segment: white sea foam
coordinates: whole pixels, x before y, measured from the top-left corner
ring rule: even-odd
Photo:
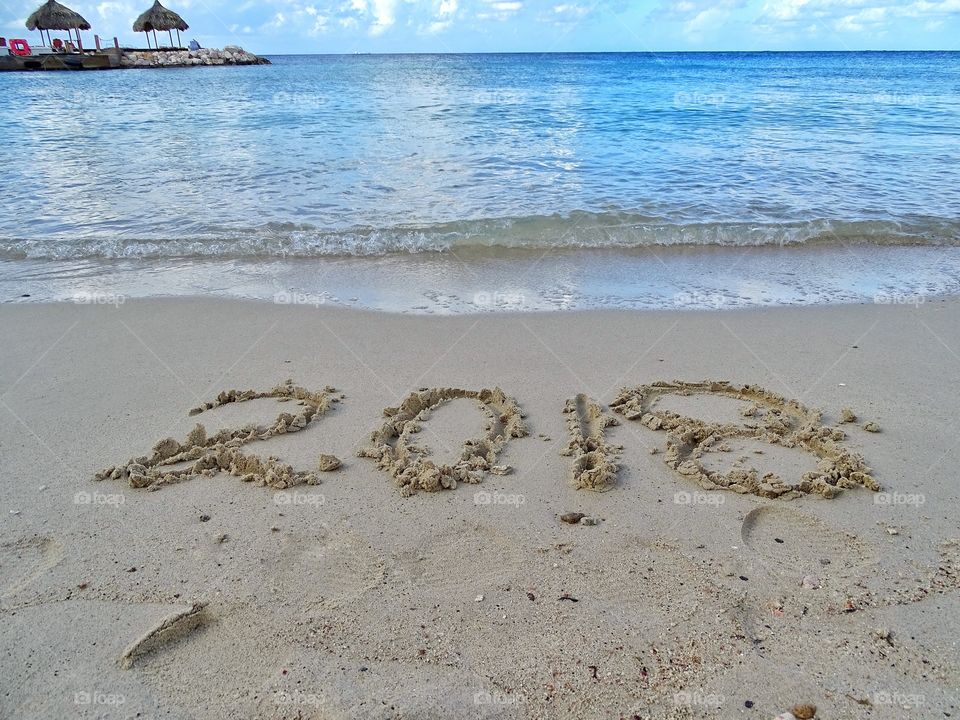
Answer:
[[[36,239],[0,239],[0,259],[39,259],[217,257],[233,258],[269,257],[379,256],[394,253],[407,253],[509,249],[637,248],[678,246],[733,247],[848,244],[960,246],[960,221],[934,218],[916,219],[910,222],[878,221],[845,222],[821,219],[804,222],[766,223],[724,222],[678,224],[625,213],[595,213],[580,212],[564,215],[462,221],[421,226],[407,225],[384,228],[356,228],[335,231],[295,224],[267,224],[247,229],[211,228],[187,236],[149,239],[118,236],[64,237]]]

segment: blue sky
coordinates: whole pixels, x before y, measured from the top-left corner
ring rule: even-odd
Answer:
[[[164,4],[182,14],[192,27],[185,35],[211,47],[236,43],[257,53],[376,52],[440,52],[662,50],[960,49],[960,0],[300,0],[170,0]],[[153,0],[65,0],[66,4],[84,15],[101,37],[119,36],[123,42],[133,42],[132,21]],[[38,37],[25,31],[23,21],[41,0],[0,0],[0,34],[10,37]]]

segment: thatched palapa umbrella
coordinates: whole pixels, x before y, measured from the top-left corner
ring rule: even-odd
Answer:
[[[165,7],[157,0],[155,0],[153,6],[137,18],[133,25],[133,31],[138,32],[144,32],[147,36],[148,48],[149,46],[149,32],[154,31],[154,44],[158,47],[156,39],[156,31],[167,31],[170,36],[171,46],[173,43],[172,30],[177,30],[177,45],[180,46],[180,31],[186,31],[189,27],[181,16]]]
[[[50,42],[49,30],[71,31],[76,30],[78,47],[82,50],[82,41],[80,35],[80,30],[90,30],[91,26],[81,15],[54,0],[47,0],[47,2],[30,15],[26,22],[27,30],[40,30],[42,39],[44,29],[47,31],[47,42]]]

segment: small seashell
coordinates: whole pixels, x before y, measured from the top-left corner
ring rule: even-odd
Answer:
[[[801,586],[805,589],[812,590],[821,589],[821,583],[820,579],[815,576],[808,575],[804,576],[801,582]]]
[[[565,523],[571,524],[575,524],[579,523],[581,519],[585,517],[584,513],[572,512],[568,512],[560,515],[560,520]]]

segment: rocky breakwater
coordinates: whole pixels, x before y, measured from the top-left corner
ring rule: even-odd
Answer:
[[[127,68],[150,67],[179,67],[202,66],[235,65],[251,65],[270,64],[269,60],[246,51],[237,46],[227,46],[221,50],[204,48],[194,51],[187,50],[133,51],[124,51],[121,57],[121,66]]]

